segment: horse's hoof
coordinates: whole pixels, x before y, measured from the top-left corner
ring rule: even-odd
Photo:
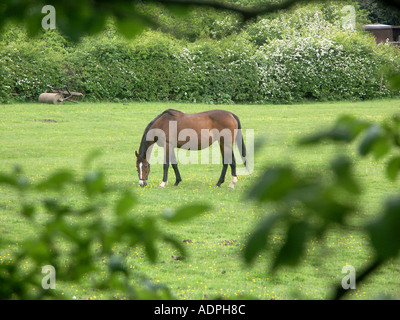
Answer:
[[[167,182],[162,181],[159,185],[160,188],[164,188],[167,184]]]
[[[236,176],[233,176],[230,184],[228,187],[228,188],[233,189],[234,189],[235,184],[237,183],[238,179]]]

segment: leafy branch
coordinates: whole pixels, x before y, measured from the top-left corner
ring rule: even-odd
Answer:
[[[285,225],[286,238],[284,243],[275,253],[272,269],[274,271],[283,266],[297,266],[304,256],[307,243],[314,238],[321,238],[325,233],[336,225],[343,229],[347,227],[346,219],[358,211],[354,199],[363,192],[353,170],[352,160],[345,156],[339,156],[330,165],[332,179],[321,179],[319,174],[305,175],[288,166],[268,168],[258,182],[250,192],[248,197],[253,198],[262,203],[275,203],[280,210],[278,214],[267,217],[249,237],[244,254],[244,258],[248,265],[253,263],[258,253],[262,250],[269,247],[267,239],[278,223]],[[351,143],[358,139],[358,153],[360,157],[374,156],[376,160],[380,160],[391,152],[400,150],[400,115],[395,115],[381,123],[368,122],[351,116],[341,116],[331,128],[306,137],[299,141],[299,145],[318,145],[327,141],[333,143]],[[370,243],[375,251],[375,257],[367,263],[357,277],[357,284],[368,277],[388,261],[399,256],[400,250],[400,195],[396,195],[386,201],[376,221],[364,223],[361,227],[361,231],[369,235]],[[393,181],[397,178],[400,169],[400,155],[394,155],[386,165],[386,176]],[[338,285],[335,290],[334,299],[343,298],[348,291]]]
[[[152,284],[144,275],[138,274],[127,268],[126,263],[121,255],[115,253],[115,248],[143,248],[149,262],[156,263],[158,254],[157,244],[162,242],[170,245],[180,252],[181,257],[186,255],[184,246],[172,236],[157,227],[157,219],[149,217],[142,219],[137,218],[133,211],[138,202],[134,194],[129,190],[116,185],[107,184],[105,174],[100,170],[86,170],[81,176],[67,169],[58,170],[36,183],[25,177],[19,167],[8,173],[0,173],[0,184],[17,192],[19,201],[19,214],[35,228],[35,235],[19,240],[20,245],[16,247],[9,241],[0,240],[0,251],[8,247],[13,248],[12,259],[0,264],[0,299],[38,299],[54,296],[53,290],[41,290],[40,271],[43,266],[50,265],[56,269],[57,281],[72,282],[79,282],[85,274],[98,274],[104,267],[102,261],[106,261],[106,277],[102,280],[96,280],[95,288],[103,289],[117,289],[130,299],[171,299],[172,295],[167,288]],[[209,209],[207,205],[194,205],[179,208],[159,218],[173,223],[186,221],[195,217]],[[67,204],[71,191],[80,193],[82,199],[87,199],[76,205]],[[93,159],[93,155],[89,155],[85,163],[87,168]],[[21,267],[30,260],[29,269],[22,271]],[[45,212],[46,218],[38,218]],[[34,292],[31,287],[37,288]]]
[[[0,28],[8,21],[15,20],[23,22],[31,35],[37,34],[41,28],[41,21],[44,16],[41,11],[43,5],[53,5],[57,13],[57,26],[67,36],[76,41],[85,34],[94,34],[104,29],[106,17],[115,17],[121,33],[128,37],[135,36],[148,27],[154,28],[158,26],[157,20],[141,10],[141,6],[148,4],[164,7],[172,13],[179,16],[183,15],[193,8],[200,7],[211,8],[239,15],[245,21],[259,17],[263,15],[289,9],[298,5],[316,2],[318,0],[285,0],[278,2],[269,2],[251,5],[235,4],[228,1],[192,0],[116,0],[111,2],[103,0],[71,0],[67,2],[61,0],[35,1],[28,0],[14,1],[10,0],[0,4]],[[384,3],[400,9],[400,1],[380,0]]]

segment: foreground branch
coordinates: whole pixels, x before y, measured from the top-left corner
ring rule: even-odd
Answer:
[[[370,275],[376,271],[384,262],[384,260],[379,259],[375,259],[370,265],[366,267],[367,268],[360,273],[362,274],[357,275],[356,280],[356,285],[359,284]],[[339,300],[343,298],[350,290],[349,289],[345,289],[340,285],[338,286],[337,286],[335,290],[335,294],[333,298],[333,300]]]

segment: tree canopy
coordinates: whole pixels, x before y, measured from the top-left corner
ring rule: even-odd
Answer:
[[[317,0],[287,0],[253,1],[249,0],[235,1],[187,0],[137,0],[133,1],[127,0],[116,0],[111,2],[103,0],[71,0],[67,2],[60,0],[39,1],[25,0],[5,0],[0,5],[0,27],[4,26],[5,23],[12,20],[22,22],[26,25],[31,36],[37,34],[40,30],[43,17],[42,8],[46,5],[52,5],[57,11],[57,26],[64,34],[72,39],[77,40],[85,34],[93,34],[104,29],[107,18],[111,16],[116,18],[120,32],[127,36],[135,36],[147,27],[157,27],[157,18],[150,16],[143,10],[143,6],[148,5],[162,6],[174,14],[182,16],[195,7],[207,7],[238,14],[244,21],[256,18],[265,14],[287,9],[297,5],[315,2]],[[400,8],[400,0],[380,0],[382,4],[390,5],[395,8]]]

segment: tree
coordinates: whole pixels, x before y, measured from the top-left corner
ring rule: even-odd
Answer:
[[[368,17],[372,23],[377,23],[393,25],[400,25],[400,10],[394,6],[383,3],[377,0],[359,0],[360,8],[365,10],[369,12]]]
[[[46,4],[56,8],[57,26],[64,34],[72,39],[77,40],[85,34],[93,34],[103,30],[107,17],[112,16],[116,18],[120,32],[129,37],[136,35],[147,27],[157,27],[157,19],[148,15],[142,10],[143,4],[153,4],[164,7],[176,15],[183,15],[195,7],[207,7],[238,14],[244,21],[256,18],[265,14],[288,9],[294,6],[317,1],[315,0],[297,0],[265,1],[254,4],[239,4],[235,2],[204,0],[150,0],[144,1],[118,0],[111,2],[100,0],[72,0],[67,2],[60,0],[39,1],[25,0],[18,1],[7,0],[0,5],[0,28],[8,21],[15,20],[25,23],[30,34],[34,35],[40,30],[43,17],[42,9]],[[390,4],[395,8],[400,8],[400,0],[379,0],[385,4]]]

